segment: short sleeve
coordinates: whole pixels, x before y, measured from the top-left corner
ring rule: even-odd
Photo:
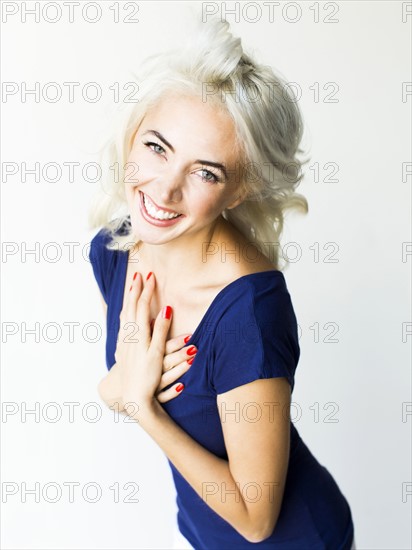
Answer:
[[[217,394],[226,392],[238,386],[260,379],[286,377],[293,392],[295,371],[299,360],[300,353],[296,318],[290,296],[282,273],[278,271],[278,276],[272,279],[261,277],[258,288],[255,283],[245,280],[219,319],[214,333],[211,375],[211,384]]]
[[[110,253],[106,246],[110,239],[109,233],[104,227],[91,239],[89,257],[91,263],[94,275],[102,295],[106,303],[108,302],[108,282],[107,277],[108,273],[107,264],[109,260],[108,252]]]

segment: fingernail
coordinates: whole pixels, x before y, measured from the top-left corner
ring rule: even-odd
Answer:
[[[186,353],[189,355],[193,355],[197,353],[197,350],[195,346],[192,346],[190,347],[186,350]]]
[[[172,314],[172,310],[171,306],[165,306],[162,310],[162,317],[169,320],[170,319]]]
[[[177,392],[181,392],[184,388],[184,385],[182,384],[178,384],[180,385],[176,386],[176,388],[175,388]]]
[[[188,360],[187,361],[187,362],[190,366],[193,362],[195,358],[196,357],[193,357]]]
[[[136,271],[133,277],[133,280],[135,280],[137,276],[138,271],[137,273]]]
[[[146,278],[146,280],[148,280],[152,274],[152,272],[149,272]]]
[[[188,336],[184,338],[184,343],[186,343],[190,340],[191,336],[191,335]]]

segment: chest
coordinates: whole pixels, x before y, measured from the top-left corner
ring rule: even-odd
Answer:
[[[167,338],[172,338],[186,333],[193,334],[200,323],[214,297],[212,294],[204,292],[193,293],[164,297],[154,296],[150,310],[151,319],[155,319],[162,308],[167,305],[171,306],[173,311],[169,334]]]
[[[187,333],[193,334],[203,318],[211,303],[221,289],[217,288],[202,289],[187,291],[189,290],[171,293],[168,296],[161,294],[156,287],[150,303],[150,320],[156,319],[161,309],[167,305],[171,306],[173,311],[168,339]],[[128,265],[126,275],[123,298],[123,308],[129,297],[130,291],[130,287],[133,281],[133,273]]]

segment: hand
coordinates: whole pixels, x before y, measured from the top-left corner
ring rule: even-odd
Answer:
[[[190,367],[197,350],[196,346],[186,346],[186,341],[190,335],[181,335],[167,341],[166,344],[165,355],[163,359],[163,365],[161,381],[157,389],[156,398],[160,403],[164,403],[179,396],[184,390],[177,392],[176,389],[180,384],[176,384],[166,390],[161,391],[166,387],[182,376]]]
[[[191,367],[187,361],[194,355],[189,356],[186,350],[197,351],[194,346],[182,348],[186,342],[183,335],[169,340],[165,345],[164,340],[170,327],[170,320],[163,319],[160,312],[157,318],[153,335],[149,334],[150,326],[148,318],[150,300],[153,294],[155,281],[153,275],[146,283],[142,292],[142,281],[139,273],[120,316],[121,325],[115,356],[116,362],[105,377],[101,381],[98,387],[99,395],[111,408],[115,406],[119,411],[128,414],[124,408],[129,399],[134,405],[135,411],[139,395],[142,402],[147,402],[155,398],[160,402],[165,402],[178,396],[176,385],[163,392],[163,388],[172,383]],[[161,350],[163,350],[163,355],[161,359],[161,370],[159,367]],[[153,395],[153,389],[156,380],[158,383]],[[152,369],[148,363],[156,363]]]
[[[167,341],[164,355],[161,381],[157,390],[156,398],[160,403],[164,403],[178,397],[184,390],[177,392],[176,389],[178,383],[164,391],[161,390],[178,378],[191,367],[190,358],[186,352],[191,348],[196,348],[192,346],[187,347],[184,339],[191,335],[181,335]],[[118,410],[121,391],[121,380],[120,367],[116,362],[106,375],[100,382],[98,387],[98,391],[102,399],[107,403],[110,408],[114,408],[123,415],[128,415],[124,409]]]

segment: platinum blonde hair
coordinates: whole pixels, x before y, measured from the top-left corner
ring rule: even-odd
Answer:
[[[245,199],[236,207],[222,212],[222,216],[234,226],[266,256],[268,244],[275,253],[269,260],[279,269],[279,246],[284,224],[284,214],[287,209],[308,213],[307,199],[295,191],[302,178],[302,167],[309,159],[302,161],[297,158],[302,151],[299,147],[303,133],[302,117],[297,102],[289,90],[286,80],[268,66],[260,64],[243,51],[240,38],[232,36],[227,20],[215,19],[202,23],[184,48],[149,56],[141,65],[139,74],[135,75],[139,91],[139,102],[121,105],[113,134],[100,150],[101,166],[107,166],[107,177],[90,211],[90,228],[105,227],[111,234],[110,248],[132,246],[131,231],[124,188],[124,182],[128,168],[126,164],[135,133],[146,112],[168,94],[195,95],[227,112],[234,122],[237,136],[237,146],[241,152],[238,171],[239,191]],[[118,230],[124,223],[127,230],[119,234]]]

